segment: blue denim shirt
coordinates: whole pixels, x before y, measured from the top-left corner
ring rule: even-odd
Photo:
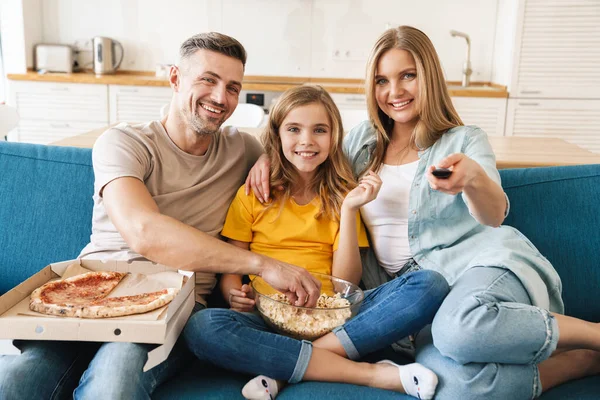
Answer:
[[[443,275],[451,285],[469,268],[477,266],[493,266],[509,269],[519,278],[528,292],[533,305],[556,312],[563,313],[564,307],[561,296],[562,288],[560,278],[550,263],[522,233],[512,227],[504,226],[496,228],[480,224],[469,212],[464,194],[455,196],[432,190],[426,178],[426,169],[452,153],[463,153],[480,164],[491,179],[500,184],[500,177],[496,167],[495,156],[484,131],[475,126],[461,126],[449,130],[432,146],[419,152],[419,161],[416,174],[410,189],[408,229],[410,249],[414,259],[422,268],[435,270]],[[376,136],[375,129],[370,121],[364,121],[349,132],[344,140],[344,150],[356,176],[360,175],[366,167],[375,148]],[[363,279],[367,286],[374,287],[387,281],[371,250],[365,260]]]

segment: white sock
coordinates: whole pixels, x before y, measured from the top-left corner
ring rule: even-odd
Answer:
[[[432,371],[418,363],[414,363],[406,365],[399,365],[387,360],[382,360],[380,363],[392,364],[398,368],[400,379],[406,393],[407,394],[423,400],[429,400],[433,398],[438,382],[437,375]]]
[[[250,380],[243,388],[242,393],[243,397],[249,400],[274,400],[277,395],[279,390],[277,381],[264,375],[260,375]]]

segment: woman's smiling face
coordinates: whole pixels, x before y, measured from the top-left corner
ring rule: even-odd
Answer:
[[[419,83],[416,66],[414,59],[410,52],[400,49],[391,49],[384,53],[379,60],[375,77],[375,98],[380,109],[393,120],[398,124],[414,124],[419,116],[417,106]]]

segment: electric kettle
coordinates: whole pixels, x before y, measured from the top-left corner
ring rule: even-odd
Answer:
[[[95,75],[108,74],[112,74],[119,68],[124,56],[124,52],[122,44],[119,42],[110,38],[98,36],[92,39],[93,59],[93,67]],[[115,51],[116,47],[120,47],[120,58],[116,62]]]

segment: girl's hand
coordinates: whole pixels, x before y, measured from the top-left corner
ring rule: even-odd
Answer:
[[[249,312],[253,310],[255,304],[254,297],[254,293],[252,289],[248,284],[244,284],[240,289],[231,289],[230,291],[229,298],[230,308],[237,311],[242,312]]]
[[[269,199],[270,177],[270,160],[266,154],[262,154],[251,169],[245,182],[245,192],[247,196],[251,189],[257,198],[261,203],[265,203]]]
[[[347,207],[353,211],[358,211],[360,207],[374,200],[377,196],[382,184],[380,177],[372,171],[368,171],[359,181],[359,185],[347,194],[343,203],[343,207]]]
[[[448,194],[455,195],[460,193],[469,188],[485,172],[481,166],[463,153],[454,153],[441,160],[437,165],[430,166],[427,171],[426,177],[432,189]],[[447,178],[443,179],[433,176],[432,171],[438,168],[449,168],[453,173]]]

